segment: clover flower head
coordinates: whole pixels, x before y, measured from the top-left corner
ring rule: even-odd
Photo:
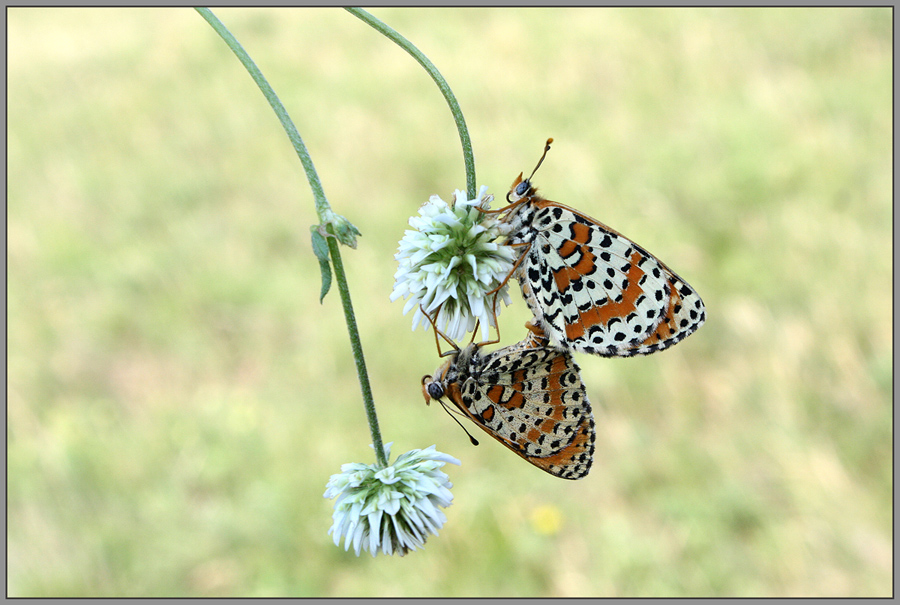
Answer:
[[[395,462],[385,467],[354,463],[341,465],[341,473],[332,475],[327,484],[324,498],[337,498],[334,505],[333,524],[329,531],[338,547],[343,536],[345,551],[352,545],[358,557],[363,549],[375,556],[380,549],[383,553],[405,555],[408,551],[423,547],[429,533],[436,534],[447,520],[440,508],[450,506],[453,498],[448,476],[439,469],[446,463],[461,464],[457,459],[437,451],[433,445],[423,450],[415,449],[400,455]],[[391,442],[385,445],[385,458],[389,460]]]
[[[408,220],[412,229],[405,232],[395,258],[399,264],[390,301],[408,296],[403,313],[416,309],[413,319],[414,331],[421,323],[427,330],[429,323],[422,311],[431,315],[437,312],[434,322],[450,339],[460,340],[480,322],[483,339],[487,340],[491,327],[495,325],[494,296],[487,293],[498,288],[513,268],[515,253],[513,247],[494,241],[505,234],[503,225],[495,216],[479,211],[488,209],[494,196],[485,194],[488,188],[483,185],[475,199],[469,201],[465,192],[456,190],[452,206],[434,194],[419,210],[419,215]],[[507,283],[496,294],[506,305],[510,304]]]

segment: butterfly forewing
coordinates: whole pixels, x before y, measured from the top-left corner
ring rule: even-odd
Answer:
[[[569,353],[542,346],[546,339],[533,330],[522,343],[482,355],[478,346],[473,344],[461,351],[435,375],[447,397],[467,416],[493,437],[534,465],[556,476],[576,480],[586,475],[590,468],[594,446],[594,423],[590,405],[577,367]]]

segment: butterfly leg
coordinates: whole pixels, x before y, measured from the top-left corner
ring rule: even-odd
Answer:
[[[500,342],[500,330],[499,323],[497,319],[497,300],[499,293],[495,289],[492,301],[492,313],[494,326],[496,327],[497,333],[496,339],[487,341],[483,341],[478,344],[479,347],[486,345],[495,344]],[[477,323],[476,328],[473,332],[473,343],[474,341],[474,336],[477,331]]]
[[[440,357],[444,357],[459,351],[459,347],[446,335],[437,327],[435,320],[430,314],[426,312],[421,304],[419,307],[422,312],[428,319],[432,326],[434,331],[437,350]],[[453,347],[453,351],[441,352],[440,343],[439,345],[438,334]],[[435,316],[439,313],[441,307],[438,307]]]
[[[497,293],[503,286],[507,284],[509,280],[516,272],[530,249],[532,242],[520,242],[522,243],[508,244],[514,247],[525,246],[526,247],[514,264],[510,271],[499,285],[485,294],[488,295]]]
[[[476,211],[480,212],[487,215],[502,214],[527,201],[527,198],[522,198],[522,199],[511,202],[504,206],[496,209],[486,209],[479,207],[475,207]]]

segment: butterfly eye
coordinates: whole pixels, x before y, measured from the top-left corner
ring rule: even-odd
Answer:
[[[437,382],[431,382],[426,385],[426,390],[428,394],[431,398],[436,400],[442,398],[444,395],[444,390],[441,384]]]
[[[517,198],[521,198],[525,196],[529,193],[532,188],[530,181],[526,179],[519,183],[516,187],[514,193]]]

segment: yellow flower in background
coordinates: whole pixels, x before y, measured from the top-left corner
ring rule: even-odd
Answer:
[[[553,505],[540,505],[533,509],[529,517],[532,526],[537,533],[549,536],[557,534],[561,528],[563,520],[563,515],[559,508]]]

